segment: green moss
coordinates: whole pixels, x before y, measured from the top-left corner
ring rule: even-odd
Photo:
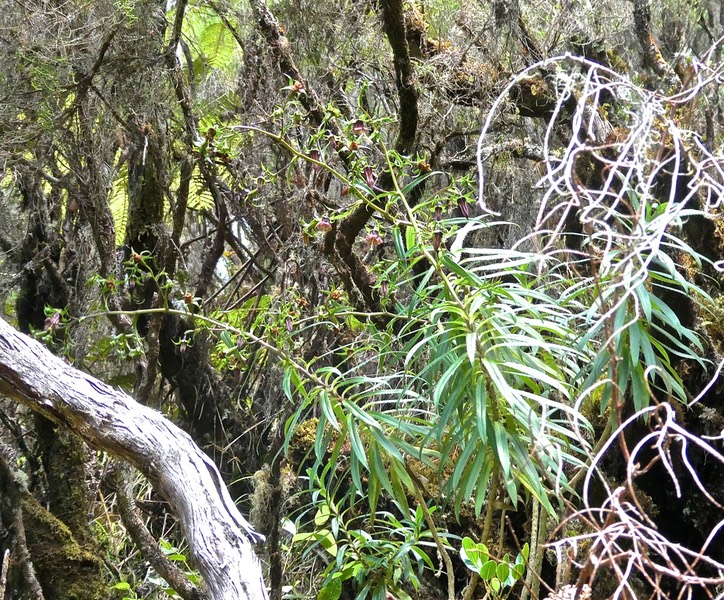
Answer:
[[[22,508],[28,548],[38,580],[43,589],[46,600],[100,600],[108,597],[108,585],[103,576],[102,562],[98,554],[83,547],[77,542],[69,528],[47,510],[28,494],[22,499]]]
[[[714,349],[718,356],[724,355],[724,296],[717,296],[712,302],[707,304],[706,307],[708,314],[702,323],[704,331],[711,345]]]

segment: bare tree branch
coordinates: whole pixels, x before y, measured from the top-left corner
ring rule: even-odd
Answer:
[[[118,510],[124,525],[131,537],[158,574],[162,576],[184,600],[206,600],[206,595],[193,585],[180,569],[166,557],[136,511],[133,495],[133,488],[130,475],[131,471],[126,465],[120,464],[115,470],[114,477],[116,489]]]
[[[401,154],[408,154],[412,151],[417,132],[418,118],[418,92],[415,85],[415,78],[405,32],[404,14],[401,0],[383,0],[382,5],[382,13],[384,30],[393,52],[397,86],[400,103],[399,112],[400,123],[398,135],[394,148]]]
[[[57,423],[67,426],[91,445],[129,462],[141,471],[174,509],[198,567],[207,584],[210,600],[267,599],[260,566],[249,541],[257,536],[234,505],[213,462],[201,452],[188,435],[157,412],[136,402],[127,395],[84,373],[71,367],[45,349],[41,344],[16,331],[0,319],[0,393],[20,402]]]

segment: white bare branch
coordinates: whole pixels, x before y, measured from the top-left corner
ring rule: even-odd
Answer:
[[[126,394],[66,364],[36,341],[18,332],[0,318],[0,393],[20,402],[57,423],[68,427],[94,447],[128,461],[141,471],[174,510],[198,567],[207,585],[209,598],[213,600],[264,600],[267,596],[259,563],[250,542],[256,535],[234,505],[213,462],[200,450],[189,436],[158,412],[136,402]]]

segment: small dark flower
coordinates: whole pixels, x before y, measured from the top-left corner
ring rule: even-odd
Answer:
[[[366,182],[369,187],[373,187],[375,185],[377,178],[371,166],[366,166],[363,171],[364,176]]]
[[[285,320],[285,324],[288,332],[291,333],[293,330],[293,321],[291,317],[287,316]]]
[[[241,351],[243,346],[243,339],[241,335],[239,335],[238,337],[237,335],[236,346],[237,350]]]
[[[436,230],[433,234],[433,249],[436,254],[439,250],[442,242],[442,231],[438,230]]]
[[[263,189],[264,183],[264,177],[260,175],[260,176],[257,177],[256,185],[257,183],[257,190],[260,191]]]
[[[317,162],[312,163],[312,167],[314,172],[319,172],[322,166],[316,163],[320,161],[321,157],[320,151],[315,149],[310,151],[309,158]]]
[[[380,295],[384,297],[388,296],[389,290],[389,282],[385,280],[380,283]]]
[[[378,231],[374,229],[366,235],[366,241],[372,246],[378,246],[382,244],[384,240],[383,240]]]
[[[352,130],[354,133],[359,135],[364,133],[368,130],[364,123],[361,119],[357,119],[353,125]]]
[[[318,222],[316,227],[318,231],[327,232],[332,229],[332,225],[331,221],[328,216],[322,216]]]
[[[181,354],[185,354],[187,349],[187,344],[185,339],[181,341],[179,345],[179,351]]]
[[[442,207],[441,205],[437,205],[435,209],[434,216],[435,221],[440,222],[442,219]]]
[[[463,218],[469,218],[470,211],[468,201],[463,197],[459,197],[457,202],[458,208]]]
[[[302,82],[296,81],[295,81],[292,86],[292,90],[294,93],[298,93],[304,90],[304,86]]]
[[[341,190],[341,196],[346,196],[349,194],[349,190],[350,191],[348,186],[344,186]]]
[[[359,148],[359,144],[353,140],[349,142],[349,148],[351,151],[355,151]]]
[[[57,330],[60,323],[61,316],[59,312],[55,312],[54,314],[45,320],[44,325],[44,330],[47,331],[54,332]]]
[[[431,171],[431,167],[430,164],[422,160],[421,159],[418,163],[418,170],[423,174],[429,173]]]

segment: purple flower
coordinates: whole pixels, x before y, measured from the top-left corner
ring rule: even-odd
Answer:
[[[371,166],[366,166],[363,171],[366,183],[371,189],[375,185],[377,178]]]
[[[467,201],[464,197],[459,197],[457,202],[458,208],[463,218],[469,218],[470,211],[469,209],[469,205]]]
[[[436,230],[433,234],[433,249],[436,254],[439,250],[442,242],[442,231],[438,230]]]
[[[366,241],[372,246],[378,246],[382,244],[384,240],[383,240],[378,231],[374,229],[366,235]]]
[[[321,169],[321,165],[317,164],[321,159],[321,155],[319,150],[314,149],[310,151],[309,156],[310,159],[317,162],[312,163],[312,167],[314,172],[319,172]]]
[[[324,216],[320,218],[320,219],[316,227],[318,231],[327,232],[332,229],[332,224],[328,216]]]
[[[364,123],[361,119],[357,119],[353,125],[352,130],[355,134],[359,135],[364,133],[368,130]]]
[[[61,316],[60,312],[55,312],[54,314],[45,320],[44,325],[44,330],[47,331],[54,332],[57,330],[60,323]]]

